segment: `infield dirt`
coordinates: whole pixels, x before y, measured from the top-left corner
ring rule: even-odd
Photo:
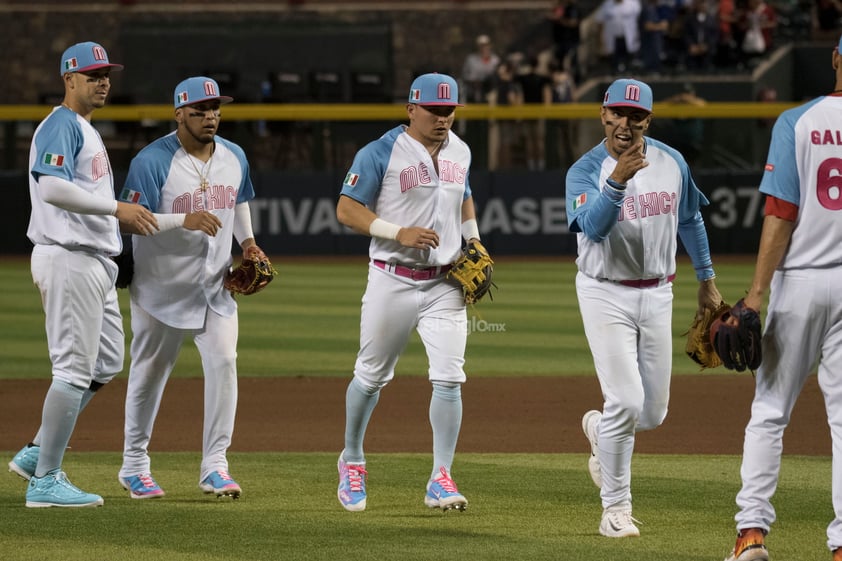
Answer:
[[[601,393],[595,376],[557,377],[470,378],[463,388],[464,416],[458,452],[548,453],[589,452],[589,446],[579,426],[584,411],[601,408]],[[240,378],[239,403],[232,451],[340,451],[344,441],[344,396],[349,378],[297,378]],[[744,430],[750,411],[755,380],[748,374],[718,375],[674,376],[668,417],[659,429],[637,434],[635,450],[642,453],[715,454],[741,454]],[[429,381],[419,377],[398,377],[383,390],[366,436],[366,452],[429,452],[432,445],[427,412],[430,394]],[[199,379],[172,379],[166,389],[150,447],[150,451],[201,451],[203,381]],[[76,451],[122,451],[123,407],[127,379],[123,375],[107,385],[82,414],[69,445]],[[0,450],[16,450],[32,438],[40,423],[41,406],[50,381],[0,380]],[[830,440],[823,399],[815,376],[809,377],[785,435],[784,449],[787,454],[830,455]]]

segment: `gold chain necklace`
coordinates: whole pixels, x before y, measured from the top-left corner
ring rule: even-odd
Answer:
[[[202,192],[206,191],[210,184],[208,179],[211,169],[214,154],[213,152],[203,168],[207,172],[203,175],[193,161],[193,157],[186,150],[179,140],[179,143],[187,158],[193,168],[200,179],[200,184],[199,186]]]

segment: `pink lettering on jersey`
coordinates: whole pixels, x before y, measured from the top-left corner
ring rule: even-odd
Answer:
[[[447,160],[439,160],[440,176],[442,180],[458,184],[464,184],[466,175],[466,171],[458,162],[454,162]]]
[[[639,194],[639,201],[641,218],[645,218],[649,216],[654,216],[660,214],[660,208],[658,204],[658,194],[653,192]]]
[[[765,172],[766,171],[773,172],[775,168],[775,166],[774,165],[770,163],[766,163],[764,167]]]
[[[400,172],[399,180],[401,193],[404,193],[419,185],[418,170],[414,167],[407,167]]]
[[[431,175],[429,169],[426,164],[420,162],[419,167],[419,180],[421,184],[430,184],[432,181]]]
[[[620,222],[627,218],[633,220],[638,218],[636,209],[634,203],[634,198],[630,196],[624,198],[620,208],[620,213],[618,218],[618,222]]]
[[[103,151],[96,154],[92,161],[91,177],[96,181],[109,174],[109,168],[107,154]]]
[[[238,191],[234,186],[219,184],[210,185],[205,192],[200,188],[195,189],[192,193],[186,193],[174,198],[171,213],[187,213],[208,210],[206,211],[232,209],[236,206]]]
[[[811,143],[815,145],[825,145],[829,144],[836,145],[842,145],[842,131],[826,129],[824,131],[814,130],[810,132]]]
[[[172,209],[172,213],[184,214],[188,213],[192,211],[191,203],[191,196],[188,192],[177,197],[173,200]]]
[[[677,215],[677,193],[660,192],[651,192],[638,195],[637,200],[632,196],[628,196],[622,201],[618,218],[618,222],[645,218],[666,214]]]

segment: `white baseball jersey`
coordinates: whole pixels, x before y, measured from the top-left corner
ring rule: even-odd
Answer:
[[[842,264],[842,222],[838,213],[842,206],[842,129],[832,128],[842,110],[842,97],[823,96],[801,106],[785,111],[776,121],[760,191],[799,206],[797,219],[790,243],[780,266],[781,269],[824,268]]]
[[[358,152],[344,181],[341,193],[365,205],[382,219],[406,227],[413,226],[431,228],[439,235],[439,247],[427,250],[404,247],[395,240],[372,237],[369,256],[373,259],[398,263],[411,267],[426,267],[446,265],[455,261],[461,253],[461,210],[462,202],[471,196],[468,175],[471,159],[470,148],[454,133],[450,131],[438,155],[439,170],[437,174],[429,152],[422,144],[406,133],[406,126],[400,125],[364,147]]]
[[[73,183],[91,194],[113,201],[115,197],[112,171],[104,143],[95,128],[84,118],[66,107],[58,106],[36,128],[31,146],[29,187],[32,209],[27,234],[33,244],[50,245],[61,245],[69,249],[84,248],[109,255],[118,255],[122,249],[118,220],[113,216],[74,213],[43,201],[37,183],[41,176],[48,175],[59,177]]]
[[[133,236],[134,275],[131,287],[132,295],[143,309],[159,321],[176,328],[197,329],[202,327],[208,306],[223,317],[231,316],[236,310],[236,303],[228,291],[223,289],[222,276],[232,262],[231,252],[236,204],[254,199],[254,191],[245,154],[239,146],[218,136],[212,159],[206,163],[192,157],[183,150],[174,132],[153,142],[139,152],[132,162],[120,199],[141,204],[156,213],[188,213],[205,210],[213,212],[223,223],[214,238],[202,232],[178,228],[150,236]],[[211,185],[204,191],[201,187],[197,169],[206,172]]]
[[[678,152],[661,142],[645,137],[645,153],[648,166],[640,170],[628,182],[624,193],[616,193],[620,200],[615,203],[598,200],[606,196],[601,190],[618,162],[609,153],[604,142],[599,144],[581,158],[569,169],[567,177],[567,213],[570,230],[578,233],[578,253],[577,264],[580,271],[592,278],[618,281],[627,280],[665,278],[676,272],[675,258],[677,247],[677,236],[680,224],[693,224],[693,228],[704,227],[698,216],[700,206],[709,203],[694,183],[685,160]],[[596,241],[585,235],[582,220],[598,204],[619,204],[619,214],[616,224],[610,224],[604,240]],[[688,242],[688,251],[695,265],[710,265],[706,237],[700,248]]]

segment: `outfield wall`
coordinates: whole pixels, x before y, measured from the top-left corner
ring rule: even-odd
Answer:
[[[339,172],[299,172],[263,171],[252,174],[257,196],[251,205],[254,229],[257,240],[267,253],[281,255],[366,254],[369,239],[354,233],[338,224],[334,210],[344,174]],[[483,238],[489,250],[499,255],[574,255],[576,250],[576,237],[567,230],[563,171],[541,172],[472,172],[470,181],[477,207],[478,221]],[[757,189],[761,173],[715,170],[700,170],[695,173],[695,181],[712,202],[703,211],[708,228],[713,253],[756,253],[762,220],[763,198]],[[0,223],[0,254],[27,254],[31,248],[26,233],[30,207],[26,175],[21,172],[0,173],[0,189],[7,194],[7,205]],[[118,186],[124,181],[123,173],[117,172],[115,179]]]

